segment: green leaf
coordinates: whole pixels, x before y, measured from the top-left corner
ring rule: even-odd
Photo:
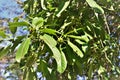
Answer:
[[[26,36],[17,36],[15,40],[12,42],[14,43],[11,48],[11,52],[14,52],[15,48],[19,45],[17,44],[20,44],[25,37]]]
[[[107,0],[107,2],[111,2],[113,0]]]
[[[10,22],[9,25],[10,30],[14,35],[15,31],[16,33],[17,27],[25,26],[28,26],[28,23],[26,22]]]
[[[56,77],[53,77],[57,74],[54,73],[54,69],[53,71],[52,69],[48,67],[48,63],[46,61],[42,60],[40,60],[40,62],[38,63],[40,63],[37,68],[38,73],[39,72],[42,72],[42,77],[46,77],[46,80],[57,80]]]
[[[98,72],[99,75],[104,72],[105,72],[105,68],[101,66],[100,65]]]
[[[120,30],[120,26],[119,24],[116,30],[117,35],[118,34]]]
[[[4,57],[6,55],[7,55],[10,48],[10,46],[8,46],[8,47],[0,49],[0,59]]]
[[[35,17],[32,22],[33,27],[37,29],[43,26],[44,22],[44,19],[41,17]]]
[[[77,53],[79,57],[80,56],[82,58],[84,56],[81,50],[74,44],[68,40],[68,44],[73,50],[73,51]]]
[[[81,75],[83,74],[83,67],[84,69],[83,64],[83,60],[84,62],[83,58],[82,61],[78,58],[76,58],[75,63],[76,68],[76,72],[80,73],[78,74]]]
[[[57,44],[56,40],[54,39],[50,36],[46,34],[42,35],[44,36],[40,36],[40,40],[41,39],[50,47],[55,47]]]
[[[35,71],[34,73],[32,68],[26,68],[24,72],[24,75],[23,80],[36,80],[36,77],[35,74],[36,76]]]
[[[40,31],[46,33],[54,35],[56,35],[57,31],[53,29],[50,29],[46,28],[44,29],[40,29]]]
[[[93,70],[93,64],[90,64],[89,70],[88,71],[88,75],[89,79],[91,79]]]
[[[41,0],[41,5],[42,9],[47,10],[46,6],[45,8],[44,0]]]
[[[10,31],[14,34],[16,32],[17,28],[16,26],[10,26]]]
[[[93,0],[86,0],[90,7],[92,7],[95,11],[95,12],[104,14],[104,10],[100,7],[102,6],[100,6]]]
[[[75,61],[76,57],[74,53],[73,52],[72,48],[68,45],[66,45],[66,56],[68,63],[68,65],[72,65]]]
[[[68,35],[67,34],[68,37],[78,39],[88,42],[89,40],[87,36],[86,35],[80,36]]]
[[[85,54],[87,51],[88,46],[89,45],[86,44],[82,45],[82,49]]]
[[[61,65],[62,61],[61,59],[63,59],[64,57],[62,53],[62,58],[61,58],[61,54],[57,47],[56,48],[57,42],[54,38],[53,38],[50,36],[46,34],[42,36],[39,37],[48,45],[48,46],[51,50],[53,54],[53,56],[55,59],[57,63],[57,69],[59,73],[60,73],[64,72],[64,68],[62,64]]]
[[[118,25],[117,29],[120,29],[120,25]]]
[[[5,39],[6,35],[4,31],[0,31],[0,35],[3,39],[4,37]]]
[[[71,24],[71,22],[67,22],[69,23],[65,23],[61,26],[60,30],[64,30],[67,26]]]
[[[116,67],[116,71],[120,74],[120,68],[118,67]]]
[[[75,40],[77,43],[83,45],[81,44],[85,44],[86,43],[78,39],[75,39]]]
[[[16,53],[16,59],[19,63],[20,61],[28,51],[30,43],[30,38],[28,38],[24,40],[21,44]]]
[[[26,22],[10,22],[9,25],[10,26],[18,27],[23,26],[28,26],[28,23]]]
[[[67,62],[64,52],[61,50],[60,49],[61,55],[61,67],[62,65],[61,69],[61,73],[63,73],[65,70],[67,66]]]
[[[59,17],[60,17],[61,13],[67,8],[70,2],[70,0],[67,1],[60,5],[61,6],[62,4],[62,7],[58,12],[56,16]]]
[[[40,60],[40,64],[39,64],[37,69],[39,69],[36,71],[43,72],[43,76],[51,75],[50,74],[50,73],[48,69],[47,64],[44,60]]]

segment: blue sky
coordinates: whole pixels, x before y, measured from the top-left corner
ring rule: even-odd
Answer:
[[[23,11],[17,3],[17,2],[14,1],[16,0],[0,0],[0,18],[13,18],[17,16],[23,12]],[[23,1],[25,0],[21,0]]]

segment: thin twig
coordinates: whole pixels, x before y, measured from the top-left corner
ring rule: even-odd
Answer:
[[[105,14],[103,14],[104,19],[107,30],[108,34],[110,34],[110,31],[107,21]]]
[[[108,61],[111,65],[112,63],[108,57],[106,51],[103,53],[105,53],[105,57]],[[105,48],[101,39],[100,38],[100,42],[103,48]]]

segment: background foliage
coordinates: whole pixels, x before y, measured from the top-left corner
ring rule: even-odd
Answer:
[[[2,48],[0,53],[0,57],[2,57],[8,53],[12,53],[16,52],[15,56],[16,62],[9,68],[13,69],[17,68],[21,69],[24,73],[23,80],[36,80],[37,78],[37,72],[42,72],[42,77],[44,77],[48,80],[76,80],[77,76],[78,75],[82,76],[86,76],[87,79],[95,79],[95,78],[103,80],[107,80],[111,78],[115,78],[119,77],[120,72],[119,63],[119,55],[120,57],[119,50],[119,37],[120,31],[119,33],[120,27],[120,1],[116,0],[61,0],[26,0],[23,5],[24,10],[26,13],[26,17],[25,19],[18,17],[15,18],[14,21],[9,23],[9,28],[12,34],[12,38],[3,31],[0,31],[1,41],[3,41],[6,39],[11,42],[11,45],[8,45],[8,47]],[[21,36],[15,36],[17,28],[19,27],[23,27],[24,25],[24,29],[29,31],[29,34]]]

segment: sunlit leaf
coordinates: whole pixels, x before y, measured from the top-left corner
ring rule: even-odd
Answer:
[[[84,44],[86,43],[78,39],[75,39],[75,41],[79,44]]]
[[[70,25],[72,23],[70,22],[66,23],[64,23],[61,27],[60,29],[63,30],[67,27],[66,26]]]
[[[118,67],[116,67],[116,71],[120,74],[120,68]]]
[[[19,47],[16,53],[16,59],[19,63],[20,61],[20,60],[24,57],[25,53],[26,55],[29,48],[30,43],[30,41],[31,43],[30,38],[28,38],[24,40]]]
[[[67,1],[60,5],[64,5],[62,7],[58,12],[56,16],[59,17],[60,17],[61,13],[67,8],[70,2],[70,0]]]
[[[93,0],[86,0],[90,7],[92,7],[95,11],[95,12],[104,14],[104,10],[100,7],[102,6],[100,6]]]
[[[64,70],[62,64],[61,66],[61,61],[63,60],[60,60],[64,58],[62,54],[62,58],[61,59],[61,54],[57,47],[56,48],[57,42],[54,38],[53,38],[50,36],[46,34],[42,36],[39,37],[49,46],[49,47],[51,50],[53,54],[53,56],[55,59],[57,63],[57,68],[58,72],[62,73],[63,71]]]
[[[119,24],[118,29],[120,29],[120,25]]]
[[[84,51],[86,54],[88,46],[89,45],[85,44],[83,45],[82,46],[83,53]]]
[[[23,26],[28,26],[28,23],[26,22],[10,22],[9,25],[10,26],[18,27]]]
[[[67,66],[67,62],[66,57],[63,51],[61,50],[60,49],[61,55],[61,67],[62,65],[61,69],[61,73],[63,73],[65,70]]]
[[[43,26],[44,22],[44,19],[41,17],[36,17],[32,20],[32,24],[35,29],[38,29]]]
[[[111,2],[113,0],[107,0],[107,2]]]
[[[88,42],[89,40],[87,36],[86,35],[80,36],[71,35],[67,35],[68,37],[78,39]]]
[[[98,74],[100,74],[104,72],[105,72],[105,68],[101,66],[100,65],[98,72]]]
[[[50,36],[46,34],[44,36],[40,36],[40,40],[41,38],[47,45],[51,47],[55,47],[57,44],[56,40]]]
[[[53,29],[50,29],[46,28],[44,29],[40,29],[40,31],[46,33],[54,35],[56,35],[57,31]]]
[[[78,54],[78,56],[80,56],[82,58],[84,56],[81,50],[74,44],[68,40],[68,45],[72,48],[74,52]]]
[[[44,2],[46,1],[42,0],[41,1],[41,7],[45,10],[47,10],[47,7],[46,9]]]

